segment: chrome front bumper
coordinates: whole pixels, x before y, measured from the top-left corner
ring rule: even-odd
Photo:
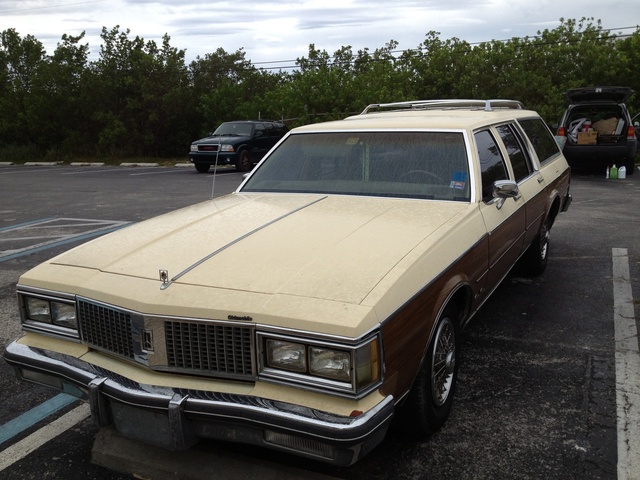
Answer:
[[[202,439],[213,439],[262,446],[337,465],[351,465],[371,450],[383,440],[394,412],[393,396],[387,396],[374,408],[358,416],[341,416],[288,403],[251,396],[162,387],[141,384],[73,357],[13,342],[5,348],[5,360],[16,369],[18,376],[23,379],[56,388],[89,402],[93,420],[99,426],[113,425],[124,436],[173,450],[187,449]]]

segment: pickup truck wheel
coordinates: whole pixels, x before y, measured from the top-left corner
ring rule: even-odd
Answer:
[[[430,435],[439,429],[445,422],[449,415],[452,406],[456,383],[458,367],[457,358],[459,351],[459,327],[457,310],[454,305],[449,305],[443,312],[438,320],[435,331],[430,343],[426,356],[399,418],[401,430],[413,436],[423,437]]]
[[[210,167],[210,165],[209,164],[199,163],[195,163],[195,167],[198,173],[206,173],[209,171]]]
[[[545,269],[547,265],[550,244],[549,240],[550,236],[550,231],[547,220],[544,222],[536,238],[527,249],[521,260],[521,266],[524,274],[533,276],[541,274]]]
[[[250,154],[246,148],[240,151],[236,164],[236,171],[247,172],[252,169],[252,164]]]

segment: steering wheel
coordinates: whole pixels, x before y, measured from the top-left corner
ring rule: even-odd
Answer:
[[[400,175],[399,180],[402,181],[406,181],[411,178],[419,178],[420,176],[425,177],[424,180],[428,179],[426,178],[435,179],[439,183],[443,184],[445,183],[442,178],[438,175],[432,172],[419,169],[411,170],[404,173]],[[422,183],[418,180],[408,183]]]

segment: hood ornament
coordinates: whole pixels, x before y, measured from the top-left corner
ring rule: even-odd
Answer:
[[[168,270],[160,269],[159,272],[159,277],[162,283],[161,288],[162,290],[166,289],[169,285],[170,283]]]

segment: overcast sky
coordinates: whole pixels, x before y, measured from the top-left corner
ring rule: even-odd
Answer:
[[[101,42],[99,36],[103,26],[110,30],[119,25],[122,31],[130,30],[130,40],[138,36],[161,45],[163,34],[171,36],[171,47],[186,50],[187,62],[221,48],[230,54],[243,47],[247,59],[255,63],[283,61],[272,65],[258,64],[265,67],[292,64],[291,60],[307,55],[310,44],[331,54],[343,46],[351,46],[355,52],[368,47],[371,52],[392,40],[399,41],[398,50],[414,49],[420,45],[429,31],[438,31],[442,40],[455,37],[472,43],[536,35],[538,31],[558,27],[561,18],[578,20],[583,17],[593,17],[602,21],[603,28],[629,35],[640,22],[640,2],[636,0],[462,0],[453,1],[433,0],[285,0],[281,1],[239,0],[220,1],[185,0],[0,0],[0,32],[13,27],[22,37],[31,34],[44,44],[48,54],[52,53],[63,34],[74,35],[86,32],[84,43],[89,43],[91,60],[98,60]]]

